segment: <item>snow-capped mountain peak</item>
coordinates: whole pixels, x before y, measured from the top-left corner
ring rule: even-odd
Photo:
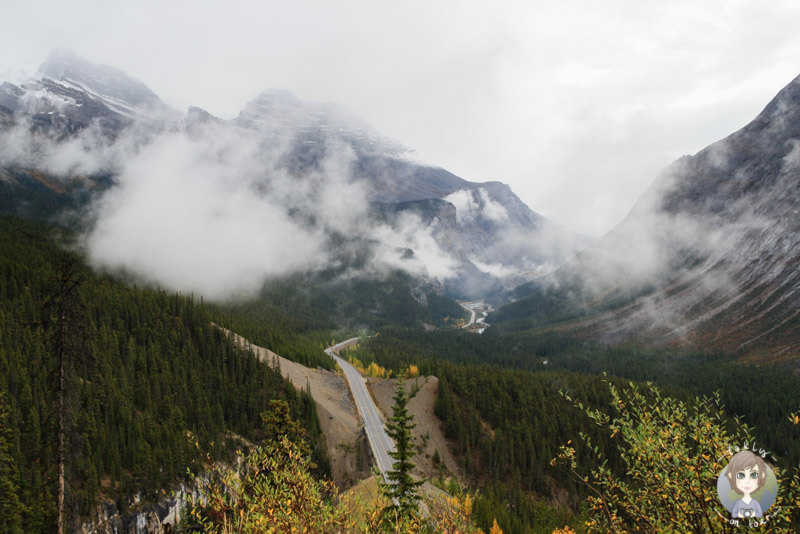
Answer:
[[[67,86],[85,91],[110,103],[122,110],[134,110],[138,108],[160,108],[166,106],[155,93],[150,90],[146,85],[115,68],[103,65],[93,64],[69,51],[63,50],[58,50],[53,52],[39,68],[39,72],[42,76],[61,83]]]

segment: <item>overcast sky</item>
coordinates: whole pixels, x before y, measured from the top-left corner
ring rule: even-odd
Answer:
[[[176,109],[197,105],[221,117],[231,118],[263,89],[284,88],[307,100],[336,101],[385,134],[418,151],[424,159],[472,181],[506,181],[532,209],[576,231],[598,236],[620,221],[662,168],[681,155],[695,152],[746,124],[800,71],[800,3],[793,0],[745,1],[728,0],[484,1],[295,0],[291,1],[114,0],[26,1],[4,0],[0,25],[0,73],[12,69],[34,70],[54,47],[66,47],[94,62],[112,65],[143,81]]]

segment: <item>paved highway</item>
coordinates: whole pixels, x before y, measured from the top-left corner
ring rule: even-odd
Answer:
[[[470,312],[470,321],[461,328],[467,329],[480,334],[490,325],[485,323],[485,319],[488,312],[492,311],[491,306],[483,302],[477,301],[473,302],[465,302],[459,303],[462,307]],[[480,310],[482,317],[476,320],[477,314],[477,310]],[[477,328],[473,326],[477,323],[481,326]]]
[[[461,304],[461,306],[469,311],[471,315],[469,322],[461,328],[465,328],[465,329],[470,327],[475,323],[476,319],[476,312],[474,308],[470,307],[470,303],[463,303],[465,304]]]
[[[335,354],[339,349],[353,344],[359,338],[352,338],[324,350],[326,353],[333,357],[344,373],[345,377],[348,382],[359,413],[362,419],[370,446],[378,467],[385,480],[388,471],[392,469],[393,460],[387,452],[394,451],[394,443],[386,432],[383,420],[366,387],[365,380],[357,370],[349,363]]]

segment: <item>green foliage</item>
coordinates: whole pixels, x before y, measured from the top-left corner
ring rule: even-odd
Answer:
[[[523,491],[518,488],[511,488],[498,484],[493,484],[483,488],[475,501],[474,519],[476,524],[480,526],[486,531],[490,530],[495,520],[505,533],[520,532],[535,534],[550,534],[556,529],[565,525],[570,525],[575,528],[580,528],[582,524],[582,515],[565,504],[557,505],[539,496]]]
[[[257,345],[267,348],[287,358],[313,368],[319,366],[330,370],[334,368],[332,359],[323,352],[331,331],[336,329],[325,311],[330,305],[324,295],[305,291],[303,282],[297,281],[286,281],[268,284],[257,299],[247,301],[223,304],[213,304],[208,307],[215,322],[241,335]]]
[[[417,488],[424,482],[415,480],[410,474],[415,465],[411,461],[413,457],[413,440],[412,431],[416,424],[413,420],[414,416],[407,410],[408,398],[404,381],[399,378],[394,395],[393,413],[386,424],[386,431],[395,444],[395,450],[388,453],[395,460],[392,466],[392,470],[387,473],[388,483],[382,486],[382,491],[393,503],[392,509],[400,516],[410,517],[417,511],[419,498]]]
[[[68,436],[67,445],[67,506],[72,520],[87,512],[100,495],[117,500],[121,507],[137,492],[147,497],[175,483],[200,456],[186,435],[193,435],[203,450],[219,457],[225,450],[228,431],[255,440],[260,413],[267,409],[271,399],[284,399],[307,432],[322,470],[327,465],[319,439],[321,435],[313,401],[307,393],[298,393],[279,374],[230,342],[225,334],[213,326],[206,310],[187,297],[127,286],[112,279],[91,274],[75,256],[82,282],[75,292],[76,308],[82,311],[83,318],[76,345],[82,348],[70,362],[67,377]],[[63,252],[53,239],[54,229],[11,219],[0,219],[0,391],[10,424],[3,428],[0,451],[5,447],[11,459],[2,502],[11,502],[15,493],[21,504],[17,512],[27,532],[51,532],[55,523],[56,436],[57,420],[53,403],[58,376],[46,329],[39,326],[47,322],[43,310],[52,293],[56,258]]]
[[[210,460],[206,465],[206,475],[196,480],[201,489],[192,506],[189,530],[209,533],[274,533],[295,532],[334,533],[347,532],[353,525],[345,509],[337,505],[332,499],[336,491],[332,483],[315,479],[312,475],[310,457],[304,454],[301,446],[284,435],[279,440],[266,442],[263,446],[258,446],[248,453],[238,468],[232,468]]]
[[[438,294],[429,288],[418,288],[415,281],[408,274],[398,271],[390,273],[384,277],[349,277],[343,267],[315,274],[298,274],[282,280],[268,282],[257,298],[244,302],[214,304],[210,306],[214,320],[257,344],[307,366],[333,369],[333,361],[322,351],[332,337],[345,338],[365,329],[374,329],[388,325],[399,325],[421,329],[423,323],[446,327],[446,318],[463,316],[464,311],[454,300]]]
[[[378,335],[361,342],[361,350],[357,355],[366,365],[373,360],[386,367],[398,370],[427,359],[447,360],[454,363],[481,364],[536,370],[544,369],[542,362],[559,355],[592,350],[584,342],[551,334],[537,335],[528,333],[515,335],[499,335],[491,327],[480,335],[457,329],[443,329],[429,332],[393,327],[388,327],[380,330]]]
[[[22,527],[22,513],[24,508],[20,498],[20,481],[18,463],[19,452],[13,437],[11,415],[8,404],[6,392],[0,392],[0,531],[14,534],[23,532]]]
[[[753,367],[732,361],[724,355],[673,350],[644,350],[627,347],[604,347],[550,333],[538,334],[529,332],[513,334],[493,332],[493,327],[480,335],[454,331],[420,332],[394,328],[381,330],[380,335],[361,342],[357,356],[366,365],[373,360],[388,368],[398,370],[425,359],[435,359],[468,364],[482,364],[534,371],[563,370],[578,374],[607,374],[635,381],[653,381],[672,395],[686,399],[719,391],[722,404],[732,413],[739,415],[754,428],[754,433],[769,442],[770,448],[793,463],[800,463],[800,442],[783,422],[786,415],[800,407],[800,380],[790,367],[778,366]]]
[[[609,310],[614,310],[634,302],[637,298],[652,294],[658,285],[658,281],[644,282],[635,282],[627,279],[625,284],[620,284],[599,295],[579,277],[574,276],[561,280],[556,284],[531,282],[518,287],[510,293],[513,301],[500,307],[491,316],[488,322],[496,328],[505,332],[516,332],[568,323]],[[680,272],[680,268],[688,265],[675,265],[675,272]],[[669,283],[665,278],[661,283]],[[687,261],[694,261],[687,258],[682,258]]]
[[[572,511],[545,503],[565,489],[574,499],[587,491],[564,473],[554,470],[547,463],[565,440],[585,432],[604,454],[615,447],[611,439],[584,417],[576,417],[558,399],[558,390],[567,388],[596,409],[609,401],[608,390],[594,377],[604,372],[640,381],[655,380],[673,397],[687,401],[698,395],[719,391],[721,404],[753,425],[755,435],[790,466],[800,462],[800,442],[796,427],[785,424],[786,416],[800,407],[800,389],[797,377],[784,368],[756,368],[731,362],[721,355],[599,347],[550,333],[541,335],[529,332],[514,334],[493,332],[493,327],[481,335],[452,331],[421,332],[395,328],[382,329],[378,336],[362,341],[357,351],[359,359],[399,370],[420,362],[420,372],[440,377],[440,390],[435,410],[474,484],[483,487],[476,503],[476,523],[486,530],[495,516],[506,533],[549,532],[544,526],[578,525],[567,516],[576,514],[576,502],[571,500]],[[597,459],[587,450],[580,451],[579,465],[589,470],[597,465]],[[617,474],[625,471],[618,457],[610,455],[610,466]]]
[[[605,461],[608,457],[599,451],[587,435],[581,436],[582,447],[601,460],[599,467],[588,471],[577,457],[578,449],[569,442],[561,448],[558,459],[589,491],[587,495],[590,516],[587,525],[589,532],[706,533],[734,531],[727,512],[717,498],[717,478],[727,464],[731,450],[744,443],[754,443],[751,431],[746,425],[738,425],[729,432],[729,419],[720,408],[718,399],[698,398],[690,402],[679,401],[664,395],[652,385],[642,389],[632,384],[622,391],[609,383],[611,396],[610,411],[587,408],[576,402],[577,407],[592,419],[611,438],[617,438],[618,447],[614,454],[624,462],[624,477],[609,469]],[[789,472],[780,485],[776,502],[763,518],[764,524],[748,523],[748,532],[790,533],[800,517],[796,506],[800,500],[799,467],[793,473]]]
[[[301,454],[306,456],[311,454],[311,449],[309,445],[306,441],[306,435],[305,431],[298,422],[292,419],[290,415],[290,408],[287,402],[283,400],[273,400],[269,402],[268,410],[261,413],[261,417],[264,437],[265,441],[279,441],[286,438],[295,444]]]
[[[430,514],[423,518],[416,507],[402,515],[386,498],[367,503],[336,498],[336,489],[330,482],[317,480],[311,474],[309,457],[303,454],[297,443],[284,436],[280,440],[267,442],[238,457],[243,459],[233,467],[209,459],[205,467],[205,476],[195,478],[199,491],[191,504],[189,518],[183,526],[189,531],[209,533],[266,533],[305,532],[319,534],[331,533],[398,534],[476,534],[480,532],[471,520],[472,496],[468,494],[449,497],[442,496],[425,498],[425,502]]]
[[[24,169],[18,167],[0,168],[0,174],[5,175],[0,181],[0,216],[14,216],[43,221],[58,219],[64,221],[71,213],[79,211],[91,201],[100,189],[111,186],[113,179],[109,174],[93,175],[89,177],[70,178],[53,176],[39,170]]]
[[[564,436],[588,433],[605,451],[612,447],[611,441],[601,436],[588,418],[576,416],[559,398],[558,391],[563,388],[579,391],[598,405],[607,401],[608,395],[604,388],[591,377],[562,372],[544,372],[536,373],[482,366],[453,365],[447,362],[429,360],[420,364],[421,373],[439,376],[439,393],[435,407],[436,414],[443,422],[446,436],[454,441],[453,449],[462,459],[463,467],[474,483],[483,488],[476,502],[475,521],[482,528],[488,531],[495,517],[506,533],[549,532],[575,513],[547,502],[565,489],[571,495],[580,495],[580,489],[571,479],[549,465],[549,461],[563,442]],[[594,465],[591,456],[587,454],[580,458],[588,465]]]

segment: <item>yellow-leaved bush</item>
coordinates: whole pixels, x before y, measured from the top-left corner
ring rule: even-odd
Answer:
[[[642,387],[632,384],[621,390],[609,382],[612,400],[609,411],[591,409],[563,394],[615,440],[625,473],[614,473],[586,435],[581,435],[582,446],[589,447],[599,458],[599,468],[586,472],[578,465],[575,446],[570,442],[563,446],[551,463],[564,465],[587,490],[589,517],[585,525],[589,533],[725,533],[737,531],[717,494],[717,481],[736,447],[754,441],[751,430],[737,419],[725,415],[717,397],[703,397],[687,403],[664,395],[652,383]],[[791,533],[797,525],[800,513],[800,467],[774,465],[773,469],[780,484],[775,503],[765,514],[762,525],[748,526],[748,532]]]
[[[217,463],[208,463],[206,476],[196,479],[200,486],[199,496],[192,504],[190,515],[193,529],[209,533],[272,533],[303,532],[330,533],[351,532],[352,524],[343,508],[336,506],[331,498],[336,489],[331,482],[317,480],[310,474],[310,458],[293,442],[285,437],[254,448],[247,455],[241,456],[242,464],[236,469]]]

